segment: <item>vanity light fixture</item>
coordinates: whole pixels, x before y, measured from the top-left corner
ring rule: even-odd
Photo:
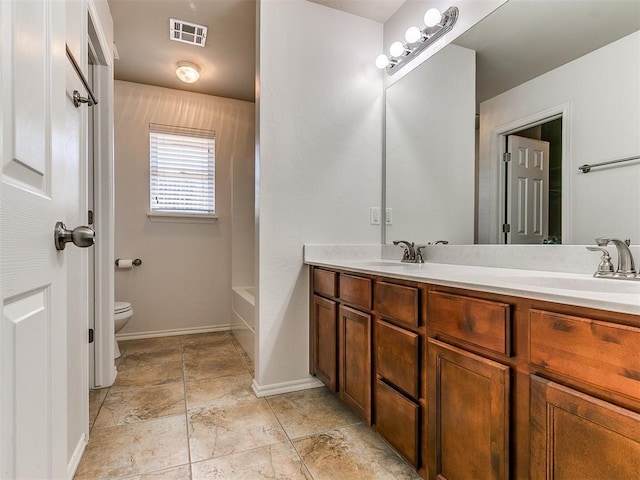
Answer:
[[[425,13],[424,18],[425,27],[421,29],[415,26],[409,27],[405,33],[405,39],[407,43],[403,44],[398,41],[391,44],[390,51],[390,56],[382,54],[377,57],[375,63],[378,68],[385,69],[389,75],[393,75],[402,65],[406,63],[447,33],[452,30],[458,18],[459,11],[457,7],[452,6],[442,13],[437,8],[431,8]]]
[[[176,74],[180,80],[186,83],[194,83],[199,79],[200,75],[200,68],[196,65],[192,63],[188,62],[179,62],[176,70]]]

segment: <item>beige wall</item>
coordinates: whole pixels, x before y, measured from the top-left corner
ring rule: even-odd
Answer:
[[[126,82],[115,81],[115,177],[116,195],[115,258],[141,258],[144,265],[128,270],[116,270],[115,291],[116,301],[130,301],[133,305],[134,317],[120,334],[127,335],[194,330],[230,326],[231,315],[231,158],[254,158],[254,107],[253,103]],[[151,222],[147,216],[149,200],[149,151],[148,126],[150,122],[212,130],[216,132],[216,207],[218,219],[215,223],[181,223]]]

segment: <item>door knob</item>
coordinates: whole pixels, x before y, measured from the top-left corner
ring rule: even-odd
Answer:
[[[95,231],[91,228],[87,226],[79,226],[72,230],[68,230],[63,222],[57,222],[54,229],[54,241],[56,249],[60,251],[65,249],[66,243],[70,242],[79,247],[85,248],[94,245],[95,241]]]

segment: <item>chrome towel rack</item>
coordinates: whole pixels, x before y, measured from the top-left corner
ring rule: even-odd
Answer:
[[[77,62],[70,49],[68,45],[66,45],[66,53],[83,85],[87,92],[90,98],[82,97],[77,90],[74,90],[73,95],[74,106],[77,108],[83,103],[85,103],[89,106],[93,106],[99,104],[89,85],[87,80]]]
[[[635,156],[614,160],[592,164],[585,164],[577,168],[583,173],[589,173],[592,168],[608,165],[620,163],[635,160],[640,160],[640,155]]]

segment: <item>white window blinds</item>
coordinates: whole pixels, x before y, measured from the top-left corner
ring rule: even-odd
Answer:
[[[213,216],[215,212],[215,143],[214,132],[201,130],[150,124],[150,212],[181,215],[200,215]]]

